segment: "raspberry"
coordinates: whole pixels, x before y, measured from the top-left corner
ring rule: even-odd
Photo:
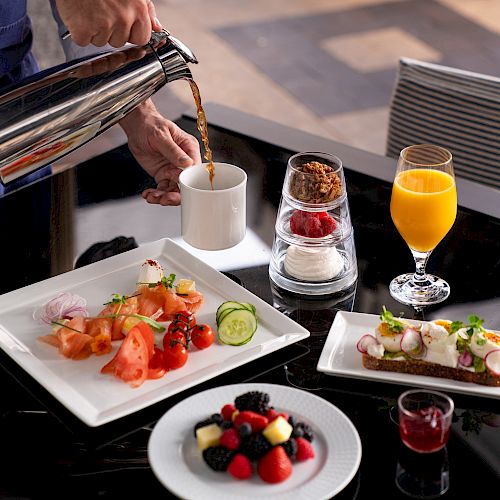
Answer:
[[[273,421],[279,414],[274,408],[270,408],[267,412],[265,416],[268,418],[269,423]]]
[[[220,445],[230,450],[236,450],[240,445],[241,440],[236,429],[232,428],[224,431],[220,439]]]
[[[332,233],[336,228],[336,223],[332,216],[326,215],[327,216],[320,217],[321,227],[322,225],[323,236],[326,236]]]
[[[306,237],[314,238],[318,238],[323,236],[323,231],[320,219],[316,217],[308,217],[304,224],[304,232]]]
[[[304,222],[307,217],[308,213],[299,210],[295,210],[292,214],[290,218],[290,228],[293,233],[300,235],[305,236],[304,229]]]
[[[237,409],[236,408],[235,406],[231,404],[225,404],[221,410],[221,413],[225,421],[231,421],[233,412]]]
[[[309,441],[298,436],[295,440],[297,445],[296,460],[299,461],[304,461],[314,457],[315,455],[313,447]]]
[[[228,471],[234,478],[239,479],[246,479],[252,476],[252,466],[250,460],[245,456],[241,454],[236,454],[233,458],[228,467]]]

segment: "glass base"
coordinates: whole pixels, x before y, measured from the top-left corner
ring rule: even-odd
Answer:
[[[389,285],[389,290],[392,297],[399,302],[412,306],[426,306],[442,302],[450,295],[450,287],[448,283],[442,279],[434,275],[426,274],[427,279],[424,286],[422,286],[414,281],[414,273],[407,273],[394,278]]]

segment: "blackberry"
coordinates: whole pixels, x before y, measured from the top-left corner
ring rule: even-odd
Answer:
[[[302,437],[309,441],[310,442],[312,442],[314,438],[314,435],[311,427],[307,424],[303,422],[297,422],[294,428],[292,433],[292,437]]]
[[[265,415],[269,407],[269,403],[270,399],[269,394],[258,391],[251,391],[239,396],[235,400],[235,407],[240,411],[244,411],[246,410],[253,411],[260,414]]]
[[[257,433],[258,434],[253,434],[247,438],[242,440],[239,451],[245,455],[250,459],[258,459],[261,457],[271,449],[271,445],[267,439],[261,434]]]
[[[217,422],[215,422],[211,417],[209,418],[204,420],[197,423],[194,427],[194,435],[196,438],[196,432],[198,428],[204,427]]]
[[[209,467],[215,471],[226,471],[234,455],[234,452],[229,450],[222,446],[216,446],[207,448],[202,452],[203,458]]]
[[[295,460],[298,447],[296,442],[295,439],[291,438],[290,439],[283,443],[281,443],[281,445],[284,449],[286,453],[291,460]]]

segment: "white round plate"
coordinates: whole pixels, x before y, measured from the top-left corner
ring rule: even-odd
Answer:
[[[298,500],[312,499],[317,500],[331,498],[348,485],[358,469],[361,458],[361,442],[356,429],[350,420],[334,405],[317,396],[295,388],[270,384],[236,384],[216,388],[191,396],[170,409],[158,422],[154,428],[148,444],[148,455],[151,468],[161,483],[174,494],[185,499],[206,499],[229,500],[263,498],[275,500],[292,498]],[[224,404],[233,403],[236,397],[246,392],[257,390],[267,392],[270,396],[270,403],[277,409],[283,411],[312,426],[315,436],[313,443],[315,459],[293,464],[293,472],[289,479],[279,484],[268,484],[262,481],[256,473],[249,480],[236,480],[229,473],[215,472],[206,465],[197,446],[193,432],[194,424],[220,411]]]

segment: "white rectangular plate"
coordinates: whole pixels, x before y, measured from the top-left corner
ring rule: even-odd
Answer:
[[[356,347],[357,342],[363,335],[368,333],[373,334],[380,320],[378,315],[346,312],[338,312],[332,325],[318,362],[317,369],[324,373],[346,377],[371,380],[422,387],[434,388],[448,391],[493,398],[500,398],[500,388],[480,385],[441,378],[367,369],[362,366],[362,356]]]
[[[89,426],[98,426],[134,412],[230,370],[309,336],[309,332],[262,300],[191,254],[169,239],[163,239],[113,257],[0,296],[0,347],[65,406]],[[62,357],[57,349],[37,340],[38,336],[50,333],[50,327],[33,320],[33,311],[61,292],[68,291],[86,298],[90,314],[98,314],[113,293],[130,294],[134,292],[140,266],[147,259],[156,259],[162,264],[166,274],[175,273],[178,278],[195,279],[197,289],[204,294],[205,303],[196,315],[198,323],[210,324],[215,331],[215,311],[224,300],[248,301],[256,306],[259,324],[258,329],[251,341],[244,346],[231,346],[215,343],[208,349],[200,351],[193,349],[184,368],[169,372],[160,380],[148,380],[140,387],[135,389],[112,376],[100,374],[100,370],[117,351],[119,343],[114,342],[113,352],[107,355],[91,357],[85,360],[75,361]],[[161,343],[161,333],[156,342]]]

